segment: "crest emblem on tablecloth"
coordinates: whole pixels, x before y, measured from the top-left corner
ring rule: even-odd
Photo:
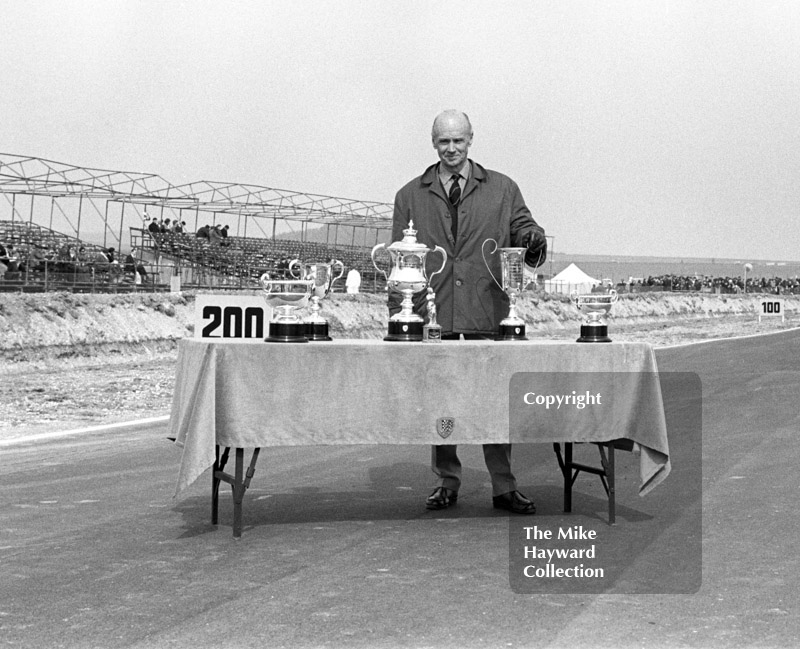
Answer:
[[[450,436],[454,430],[455,424],[454,418],[450,417],[443,417],[438,419],[436,424],[437,432],[442,438],[446,438]]]

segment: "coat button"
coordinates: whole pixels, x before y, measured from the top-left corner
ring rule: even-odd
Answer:
[[[458,279],[457,281],[456,279],[456,285],[460,287],[463,283],[462,280]]]

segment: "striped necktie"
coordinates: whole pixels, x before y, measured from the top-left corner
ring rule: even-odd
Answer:
[[[451,177],[452,184],[451,185],[448,196],[450,201],[452,205],[456,205],[461,197],[461,190],[459,182],[460,176],[459,174],[453,174]]]
[[[451,231],[454,239],[457,239],[458,223],[458,210],[457,205],[461,197],[460,178],[460,174],[452,174],[451,179],[452,183],[449,192],[448,197],[452,207],[450,210],[451,216]]]

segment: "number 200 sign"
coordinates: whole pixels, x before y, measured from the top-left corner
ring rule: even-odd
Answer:
[[[774,298],[761,298],[758,314],[758,321],[760,322],[763,317],[780,317],[782,321],[785,321],[784,310],[784,302],[782,299]]]
[[[197,295],[195,302],[194,323],[195,338],[215,342],[241,342],[261,340],[267,335],[270,312],[262,297],[249,295],[236,296],[226,295]]]

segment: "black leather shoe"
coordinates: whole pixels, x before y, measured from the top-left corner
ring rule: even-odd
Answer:
[[[518,514],[536,514],[536,508],[533,502],[517,491],[513,491],[508,493],[493,497],[493,504],[494,508],[509,511]]]
[[[437,487],[434,491],[426,500],[426,508],[430,510],[438,510],[445,509],[456,504],[458,496],[457,492],[447,488],[441,487]]]

